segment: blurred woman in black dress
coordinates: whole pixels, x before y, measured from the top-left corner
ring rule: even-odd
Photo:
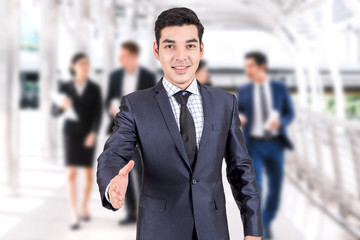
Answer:
[[[102,106],[101,91],[98,85],[92,81],[88,79],[89,67],[89,61],[87,56],[81,52],[73,56],[71,63],[70,71],[73,77],[72,80],[62,85],[60,91],[65,96],[61,104],[54,106],[52,112],[54,116],[58,116],[72,108],[76,116],[65,120],[63,129],[63,133],[65,152],[65,164],[67,168],[68,191],[71,210],[71,223],[70,227],[74,230],[79,228],[79,218],[85,221],[89,221],[90,217],[88,209],[88,203],[92,186],[93,178],[93,162],[97,133],[101,122]],[[85,172],[85,185],[83,191],[83,197],[80,216],[78,214],[76,196],[76,182],[77,170],[81,166]]]

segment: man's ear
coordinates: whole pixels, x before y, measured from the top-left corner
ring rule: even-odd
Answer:
[[[201,42],[200,49],[201,59],[203,57],[204,51],[204,44],[205,43]]]
[[[154,41],[153,46],[153,52],[156,59],[159,60],[159,49],[157,43],[157,41]]]

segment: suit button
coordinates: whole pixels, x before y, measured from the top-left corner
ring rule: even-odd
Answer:
[[[192,183],[194,186],[197,182],[197,180],[196,179],[192,179]]]

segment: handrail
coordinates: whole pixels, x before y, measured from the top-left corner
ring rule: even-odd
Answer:
[[[352,120],[340,119],[336,117],[314,112],[304,109],[298,108],[294,123],[290,126],[289,131],[295,147],[294,151],[289,152],[287,160],[286,171],[286,175],[296,187],[300,188],[303,193],[312,201],[318,204],[319,208],[321,209],[350,233],[360,239],[360,196],[360,122]]]

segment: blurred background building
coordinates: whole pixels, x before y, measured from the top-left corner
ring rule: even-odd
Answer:
[[[61,136],[62,121],[50,117],[50,107],[59,82],[70,80],[69,65],[71,56],[78,51],[87,52],[91,65],[90,78],[100,85],[105,96],[110,72],[118,66],[117,60],[120,44],[127,40],[135,40],[141,47],[140,63],[158,74],[157,79],[162,76],[161,65],[153,58],[154,22],[160,12],[171,7],[184,6],[191,8],[197,13],[205,28],[204,38],[205,52],[204,56],[213,86],[234,93],[238,87],[248,81],[244,73],[244,54],[251,50],[259,50],[267,54],[269,61],[269,74],[272,78],[283,82],[289,87],[296,109],[296,118],[289,130],[296,149],[286,153],[286,170],[280,210],[274,225],[274,239],[325,239],[338,239],[347,240],[360,239],[360,0],[210,0],[203,1],[187,0],[177,1],[169,0],[0,0],[0,227],[0,240],[45,239],[135,239],[135,225],[121,227],[116,223],[124,213],[124,209],[114,212],[102,208],[96,183],[91,195],[90,208],[92,219],[89,223],[83,223],[81,229],[75,232],[68,228],[69,214],[65,186],[64,158]],[[225,183],[230,232],[232,239],[239,239],[242,235],[241,219],[229,187]],[[105,130],[109,119],[104,115],[98,141],[97,157],[107,137]]]

